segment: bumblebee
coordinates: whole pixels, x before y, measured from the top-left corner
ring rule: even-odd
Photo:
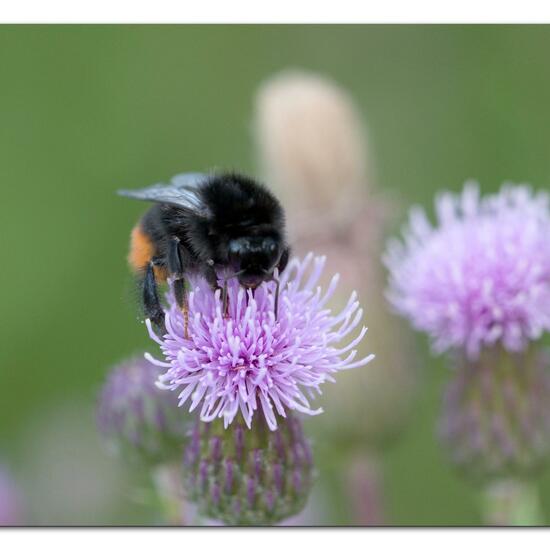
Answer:
[[[274,279],[274,270],[283,271],[288,263],[290,251],[285,239],[284,211],[278,200],[266,187],[248,177],[232,173],[211,174],[185,173],[173,177],[169,184],[159,183],[139,190],[118,190],[120,196],[156,203],[150,207],[132,230],[128,262],[140,280],[144,315],[160,328],[164,327],[164,315],[158,292],[158,283],[164,282],[169,278],[173,283],[175,299],[185,316],[185,332],[187,338],[187,301],[185,278],[187,274],[196,273],[205,278],[213,289],[219,288],[219,273],[230,272],[229,278],[236,277],[243,287],[254,289],[264,281],[276,281],[275,315],[277,311],[278,282]],[[227,309],[227,276],[222,286],[223,308]]]

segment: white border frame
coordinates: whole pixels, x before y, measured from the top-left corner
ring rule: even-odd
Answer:
[[[337,0],[194,0],[2,0],[0,7],[0,22],[9,23],[267,23],[525,23],[550,22],[550,3],[545,0],[458,0],[454,1],[436,0]]]

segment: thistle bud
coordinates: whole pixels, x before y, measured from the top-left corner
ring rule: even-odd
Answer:
[[[190,415],[178,406],[177,397],[175,393],[157,388],[155,384],[159,371],[143,358],[135,358],[124,362],[113,369],[101,391],[97,408],[97,420],[98,428],[109,448],[117,454],[152,465],[157,465],[181,459],[185,437],[190,425]]]
[[[364,190],[367,179],[366,138],[357,109],[346,91],[333,81],[317,74],[300,71],[284,71],[267,80],[257,93],[256,102],[255,131],[260,156],[266,174],[275,187],[279,188],[282,198],[286,200],[291,222],[302,215],[306,215],[309,229],[319,216],[319,212],[328,212],[322,219],[337,217],[341,222],[350,218],[350,206],[354,206]]]
[[[191,432],[184,456],[183,481],[187,499],[196,503],[201,514],[229,525],[272,525],[300,512],[306,503],[313,480],[313,470],[311,450],[302,430],[301,422],[294,416],[289,416],[279,424],[278,430],[272,431],[263,419],[257,418],[249,430],[240,420],[225,430],[221,421],[207,423],[197,420]]]
[[[550,452],[550,356],[546,353],[531,351],[519,354],[511,354],[498,347],[483,351],[476,361],[464,361],[459,365],[447,389],[440,428],[441,438],[456,466],[472,479],[487,482],[495,479],[514,478],[524,478],[536,472],[546,461]]]

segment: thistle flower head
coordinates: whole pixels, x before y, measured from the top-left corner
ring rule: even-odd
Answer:
[[[499,193],[481,198],[476,184],[467,183],[459,197],[445,192],[436,199],[437,226],[433,227],[422,210],[416,207],[411,213],[409,227],[404,230],[404,242],[392,240],[384,259],[390,273],[388,297],[395,310],[410,320],[416,329],[427,332],[431,336],[434,351],[442,352],[450,348],[464,349],[470,359],[477,358],[482,348],[500,343],[507,351],[516,352],[524,350],[529,341],[537,339],[550,328],[550,196],[544,192],[535,193],[525,185],[504,185]]]
[[[159,464],[174,460],[179,460],[183,451],[183,443],[190,424],[189,416],[182,410],[177,408],[177,400],[175,396],[158,388],[155,384],[159,371],[143,358],[136,358],[123,362],[111,371],[100,393],[97,408],[97,417],[98,429],[111,449],[125,457],[134,458],[152,464]]]
[[[306,503],[313,481],[312,453],[308,442],[303,433],[301,423],[296,416],[289,413],[286,418],[281,420],[278,430],[271,432],[264,419],[257,420],[249,431],[240,418],[226,431],[219,420],[213,423],[195,422],[184,454],[183,483],[187,499],[196,503],[202,514],[230,525],[271,525],[300,512]]]
[[[355,348],[366,332],[365,327],[348,343],[343,342],[358,327],[362,314],[354,292],[341,313],[333,314],[326,306],[337,285],[338,277],[334,277],[326,292],[317,286],[325,260],[308,255],[304,261],[292,260],[280,278],[280,289],[277,315],[275,315],[275,282],[264,283],[253,292],[242,288],[234,278],[228,284],[228,318],[223,314],[220,291],[212,291],[207,282],[200,278],[190,280],[188,338],[185,337],[184,318],[169,291],[169,306],[165,315],[166,334],[159,340],[148,323],[150,335],[161,347],[165,360],[160,362],[147,354],[149,361],[167,369],[159,378],[159,384],[168,389],[178,391],[180,406],[190,401],[190,412],[200,406],[200,419],[208,422],[220,417],[226,428],[240,412],[249,428],[256,411],[261,410],[270,429],[277,429],[277,415],[285,417],[289,409],[311,414],[323,412],[311,408],[310,399],[319,391],[322,383],[334,380],[332,376],[335,372],[365,365],[373,356],[357,360]]]

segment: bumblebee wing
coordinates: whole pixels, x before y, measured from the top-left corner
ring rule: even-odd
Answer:
[[[174,186],[180,188],[198,188],[200,184],[206,181],[210,177],[206,174],[200,173],[180,173],[171,178],[170,184]]]
[[[194,173],[184,173],[173,177],[170,184],[159,183],[141,189],[133,190],[118,190],[119,195],[139,200],[171,204],[183,208],[187,209],[198,215],[208,217],[209,211],[200,194],[200,185],[207,180],[208,176],[204,174]]]

